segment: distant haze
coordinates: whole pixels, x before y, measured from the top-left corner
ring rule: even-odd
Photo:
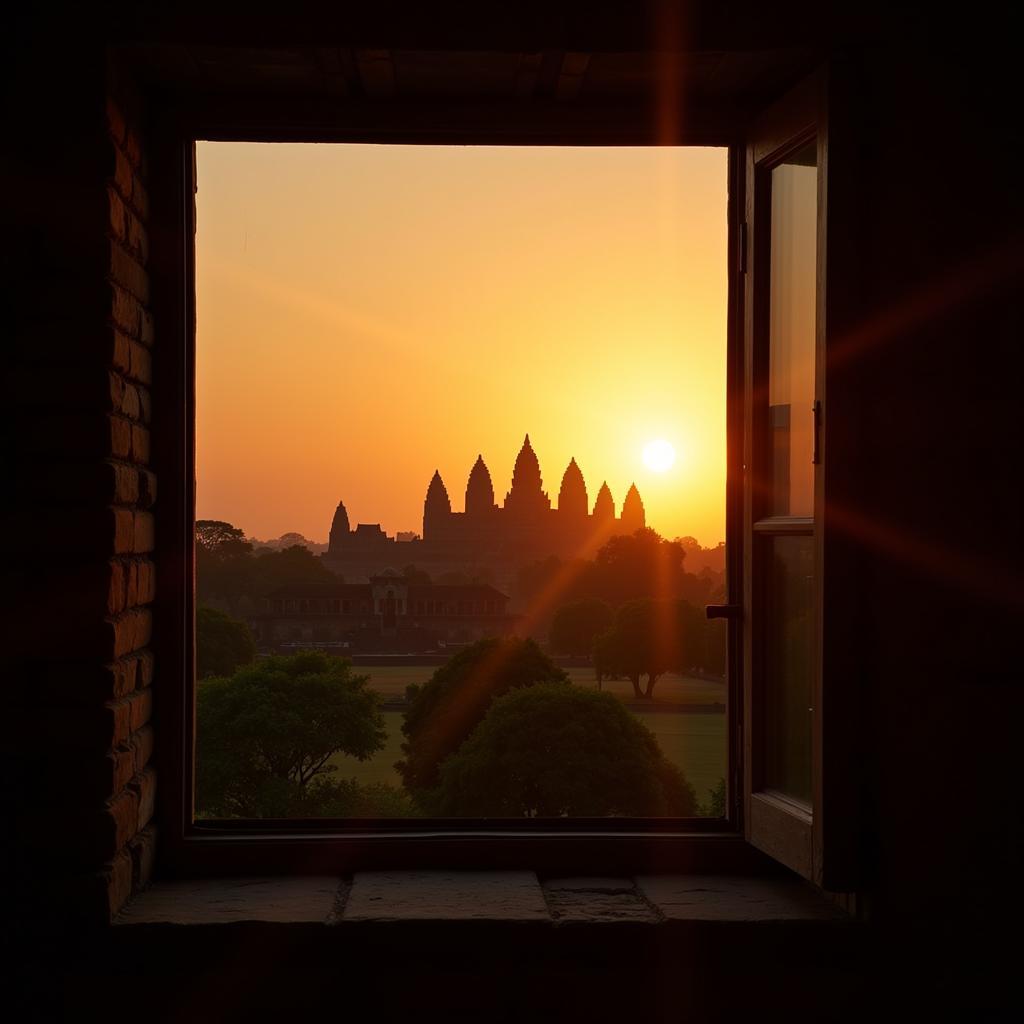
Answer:
[[[618,509],[633,480],[644,498],[648,524],[666,536],[693,535],[708,547],[725,538],[726,151],[721,149],[533,148],[202,143],[198,146],[197,327],[198,405],[198,517],[229,520],[251,536],[274,538],[291,531],[324,542],[337,501],[343,498],[352,522],[380,523],[388,533],[422,530],[423,500],[432,472],[439,468],[456,511],[461,511],[468,472],[479,453],[488,462],[499,504],[509,487],[513,461],[528,431],[554,505],[569,457],[575,457],[586,479],[591,507],[602,480],[608,481]],[[643,465],[642,446],[653,438],[667,438],[679,452],[674,468],[661,475]]]

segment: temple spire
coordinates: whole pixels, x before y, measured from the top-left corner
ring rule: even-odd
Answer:
[[[603,482],[598,492],[593,511],[594,520],[601,521],[613,520],[615,516],[615,505],[609,488],[606,482]]]
[[[645,527],[645,510],[639,492],[634,483],[630,487],[622,505],[621,525],[627,532],[632,533]]]
[[[428,487],[424,504],[424,518],[423,535],[425,540],[437,538],[440,526],[442,533],[451,515],[451,505],[448,493],[438,470],[436,469]]]
[[[332,522],[329,534],[328,551],[332,553],[336,551],[340,545],[347,540],[351,531],[349,518],[343,502],[339,500]]]
[[[558,511],[574,518],[586,518],[588,511],[588,499],[585,481],[576,461],[572,458],[564,473],[559,491],[558,504]]]
[[[550,509],[550,500],[544,492],[539,462],[527,434],[514,466],[511,488],[505,497],[504,508],[514,513],[532,515]]]
[[[488,469],[480,454],[470,472],[467,484],[465,500],[465,512],[470,515],[487,515],[494,509],[495,502],[492,480]]]

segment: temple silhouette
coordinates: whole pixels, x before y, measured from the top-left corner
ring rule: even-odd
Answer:
[[[433,574],[456,571],[484,577],[505,586],[523,564],[553,555],[561,557],[589,557],[612,536],[632,533],[645,526],[645,508],[635,484],[629,488],[617,518],[614,499],[606,482],[600,486],[591,511],[585,479],[573,457],[563,475],[555,508],[544,488],[539,462],[527,434],[514,466],[511,485],[500,507],[497,503],[491,476],[481,454],[469,472],[463,512],[453,511],[449,493],[437,470],[430,481],[425,497],[422,538],[387,537],[379,524],[359,524],[352,530],[345,504],[339,501],[331,526],[328,550],[322,557],[326,565],[348,580],[369,579],[390,567],[413,564]]]

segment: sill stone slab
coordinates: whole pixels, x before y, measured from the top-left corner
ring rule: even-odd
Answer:
[[[635,880],[640,891],[667,921],[764,922],[769,921],[845,921],[847,916],[807,884],[797,880],[781,879],[738,878],[723,876],[652,875],[639,877]]]
[[[529,871],[384,871],[356,873],[341,920],[347,922],[487,920],[501,922],[549,922],[550,917],[540,885],[535,874]]]
[[[127,905],[115,921],[115,925],[154,924],[179,925],[209,925],[260,922],[279,924],[325,924],[333,915],[339,890],[339,879],[335,877],[311,877],[288,878],[244,878],[162,882],[141,893]]]

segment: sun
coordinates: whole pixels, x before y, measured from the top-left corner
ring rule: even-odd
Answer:
[[[643,450],[643,461],[648,468],[659,473],[665,472],[671,468],[676,458],[676,451],[672,444],[664,439],[655,439],[646,444]]]

